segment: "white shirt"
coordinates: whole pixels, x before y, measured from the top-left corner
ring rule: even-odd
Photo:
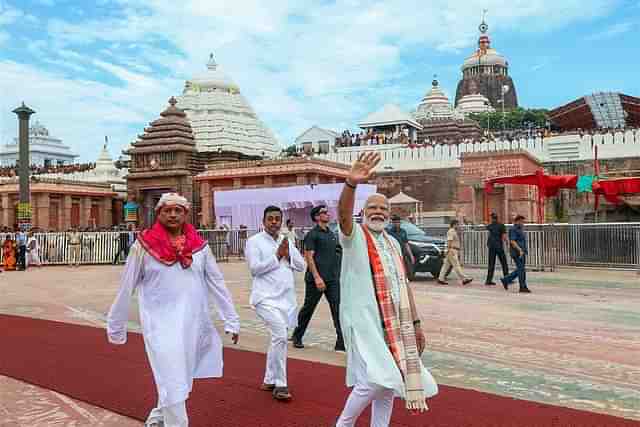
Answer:
[[[218,316],[224,323],[225,332],[237,333],[240,327],[239,319],[222,275],[208,246],[193,254],[193,264],[185,270],[178,262],[171,266],[164,265],[148,254],[137,240],[131,248],[122,277],[122,285],[108,315],[107,328],[109,342],[117,344],[125,344],[127,336],[127,325],[130,301],[133,293],[137,288],[140,317],[146,349],[158,391],[159,407],[169,406],[187,400],[194,378],[222,377],[222,345],[221,340],[211,321],[209,310],[209,297],[216,307]]]
[[[302,256],[291,240],[289,238],[289,246],[290,262],[285,259],[278,260],[276,253],[283,236],[279,237],[276,242],[271,235],[263,231],[249,238],[246,245],[245,254],[253,280],[252,290],[250,298],[250,304],[255,307],[259,304],[263,304],[284,310],[291,321],[295,316],[297,306],[295,292],[293,271],[303,272],[306,268],[306,264]]]

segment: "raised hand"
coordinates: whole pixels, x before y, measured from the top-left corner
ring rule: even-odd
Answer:
[[[378,153],[370,152],[361,154],[357,160],[353,164],[348,178],[348,182],[353,185],[356,185],[360,183],[365,182],[373,176],[375,167],[381,162],[381,157]]]

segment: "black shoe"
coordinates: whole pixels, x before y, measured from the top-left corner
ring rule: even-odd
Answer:
[[[444,281],[442,281],[438,279],[437,282],[438,284],[443,285],[448,285],[448,283]]]
[[[520,288],[519,292],[522,293],[531,293],[531,291],[526,287],[524,288]]]
[[[301,340],[294,339],[292,340],[293,344],[293,347],[299,349],[303,349],[304,347],[304,346]]]
[[[494,286],[497,284],[494,282],[489,282],[485,283],[485,286]]]
[[[508,286],[509,286],[505,280],[506,279],[502,278],[500,280],[505,290],[508,290]]]
[[[470,284],[473,280],[472,278],[468,278],[464,280],[463,280],[462,284],[465,285]]]

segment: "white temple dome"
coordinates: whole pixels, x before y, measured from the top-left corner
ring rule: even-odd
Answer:
[[[495,111],[491,105],[489,99],[483,95],[479,93],[464,96],[459,100],[457,109],[460,113],[465,114],[487,112],[491,112]]]
[[[416,119],[426,119],[449,118],[454,115],[454,110],[448,98],[444,92],[439,86],[438,80],[434,77],[430,91],[426,94],[418,106],[415,113]]]
[[[474,53],[466,59],[461,67],[463,71],[466,69],[478,66],[487,66],[498,65],[504,67],[508,67],[508,63],[505,58],[494,49],[491,48],[486,50],[484,54],[480,51]]]
[[[179,108],[185,112],[190,122],[196,142],[196,149],[201,152],[213,152],[236,153],[251,157],[275,157],[281,150],[280,145],[266,125],[259,119],[250,105],[240,92],[240,88],[222,71],[211,55],[207,67],[207,71],[185,82],[183,94],[177,98]]]

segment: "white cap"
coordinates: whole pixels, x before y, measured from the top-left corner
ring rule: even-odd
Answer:
[[[190,210],[191,206],[187,199],[177,193],[163,193],[157,205],[156,206],[155,210],[159,210],[166,205],[176,205],[181,206],[187,210]]]

